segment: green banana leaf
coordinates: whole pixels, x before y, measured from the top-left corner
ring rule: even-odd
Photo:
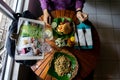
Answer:
[[[70,80],[71,76],[72,76],[72,72],[75,68],[77,64],[77,61],[75,57],[65,53],[61,52],[56,52],[54,55],[54,57],[51,63],[51,66],[49,70],[48,69],[48,74],[52,76],[53,77],[54,77],[58,80]],[[63,55],[68,58],[71,62],[71,72],[69,72],[69,73],[62,76],[60,76],[55,72],[54,65],[55,60],[60,56],[62,56]]]
[[[53,28],[53,37],[54,35],[57,39],[58,38],[66,39],[74,35],[74,31],[69,34],[64,34],[57,31],[57,28]],[[59,23],[60,25],[60,22],[64,22],[66,20],[70,22],[73,22],[71,18],[56,18],[52,20],[54,21],[52,22],[56,22],[58,27]]]

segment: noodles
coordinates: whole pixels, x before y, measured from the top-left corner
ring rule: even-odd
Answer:
[[[54,64],[55,68],[55,72],[60,76],[64,76],[62,75],[69,73],[71,69],[71,67],[70,60],[63,55],[63,56],[58,57],[55,61]]]

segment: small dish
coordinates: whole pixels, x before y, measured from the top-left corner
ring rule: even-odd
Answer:
[[[75,25],[71,18],[64,17],[62,18],[57,18],[53,19],[51,26],[52,26],[53,34],[55,41],[55,42],[58,47],[62,47],[67,46],[72,47],[74,45],[75,41],[74,35],[75,31]],[[72,41],[71,39],[72,37]]]

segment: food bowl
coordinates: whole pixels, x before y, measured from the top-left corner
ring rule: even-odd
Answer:
[[[77,75],[78,67],[78,63],[76,57],[71,53],[65,50],[63,50],[59,52],[55,52],[53,58],[51,62],[51,65],[48,71],[48,74],[57,79],[58,80],[71,80]],[[57,72],[57,68],[56,70],[57,67],[59,69]],[[57,63],[58,66],[56,67],[56,65]]]
[[[70,18],[64,17],[60,17],[62,18],[54,18],[51,25],[52,26],[53,34],[55,41],[55,42],[58,47],[62,47],[67,46],[72,47],[74,45],[75,41],[75,39],[71,39],[73,40],[70,39],[76,37],[74,36],[75,32],[75,25],[72,19]]]

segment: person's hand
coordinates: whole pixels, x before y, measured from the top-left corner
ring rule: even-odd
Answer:
[[[46,24],[46,25],[50,25],[51,21],[51,17],[46,8],[43,12],[44,17],[43,18],[43,19]]]
[[[87,14],[80,11],[79,10],[76,14],[77,18],[82,22],[83,22],[88,19],[88,15]]]

